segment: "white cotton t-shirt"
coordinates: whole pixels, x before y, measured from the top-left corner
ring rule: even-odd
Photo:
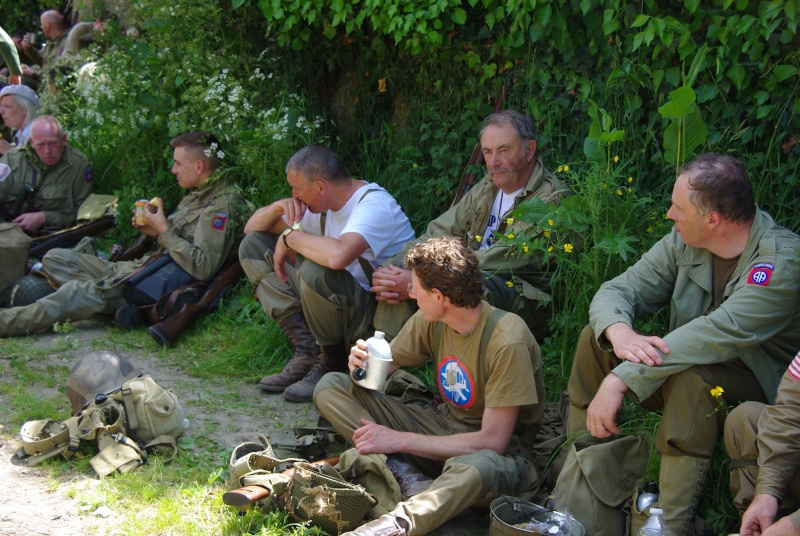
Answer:
[[[368,247],[361,256],[371,264],[374,268],[396,253],[407,243],[416,237],[409,220],[397,202],[384,188],[374,183],[369,183],[357,190],[339,211],[327,211],[324,236],[336,238],[346,233],[357,233],[366,240]],[[301,222],[303,231],[320,235],[320,215],[306,211]],[[345,268],[365,290],[369,290],[371,283],[367,278],[357,259]],[[370,190],[377,190],[366,194]]]
[[[498,228],[502,219],[507,217],[506,213],[510,211],[514,205],[515,199],[522,191],[524,187],[510,194],[506,194],[500,189],[493,203],[489,221],[480,244],[479,250],[484,250],[489,248],[496,240],[495,232]]]

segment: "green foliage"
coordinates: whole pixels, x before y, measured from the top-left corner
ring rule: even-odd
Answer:
[[[662,117],[674,120],[666,128],[664,134],[664,157],[667,162],[675,163],[677,177],[681,166],[707,138],[707,128],[701,117],[696,105],[696,97],[694,91],[689,86],[682,86],[669,94],[670,100],[658,109]]]
[[[533,255],[542,255],[555,266],[552,281],[556,298],[556,312],[551,324],[552,342],[559,350],[551,357],[559,360],[557,368],[565,383],[571,369],[574,346],[581,331],[588,322],[589,305],[596,291],[603,282],[621,273],[669,229],[664,214],[651,197],[639,190],[631,163],[621,160],[614,150],[625,140],[625,132],[614,128],[610,114],[593,104],[588,112],[592,122],[584,144],[586,161],[559,166],[556,172],[563,173],[574,195],[564,198],[555,206],[537,199],[524,203],[514,213],[514,217],[544,231],[544,240],[530,243],[523,237],[516,236],[506,241]]]

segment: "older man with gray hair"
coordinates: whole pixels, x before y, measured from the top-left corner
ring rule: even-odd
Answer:
[[[408,288],[411,281],[411,272],[403,267],[403,258],[406,252],[415,245],[436,236],[456,236],[462,238],[477,255],[484,278],[484,299],[494,306],[517,314],[522,317],[537,339],[542,340],[547,334],[551,300],[550,279],[554,270],[552,265],[541,255],[528,254],[502,242],[501,238],[509,234],[526,235],[532,242],[544,233],[521,221],[513,221],[512,214],[522,203],[535,199],[554,204],[563,196],[570,194],[568,187],[546,169],[538,151],[535,125],[531,118],[515,110],[506,110],[486,117],[480,135],[480,142],[486,165],[486,176],[473,187],[453,207],[429,223],[426,233],[407,244],[383,266],[375,270],[371,289],[379,303],[375,316],[375,326],[389,336],[395,336],[417,308],[413,300],[409,300]]]
[[[5,154],[15,146],[24,146],[30,136],[31,124],[35,117],[40,104],[38,96],[30,87],[23,85],[7,85],[0,90],[0,114],[6,126],[14,131],[14,144],[4,140],[0,140],[0,154]]]

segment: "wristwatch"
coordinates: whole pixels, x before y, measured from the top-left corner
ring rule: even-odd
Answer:
[[[289,249],[291,249],[287,242],[287,235],[295,230],[294,228],[290,227],[283,231],[281,235],[282,236],[282,240],[285,246]]]

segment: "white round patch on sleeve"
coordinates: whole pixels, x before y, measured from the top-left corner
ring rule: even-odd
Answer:
[[[2,182],[9,176],[11,172],[11,168],[6,164],[2,163],[0,163],[0,182]]]

